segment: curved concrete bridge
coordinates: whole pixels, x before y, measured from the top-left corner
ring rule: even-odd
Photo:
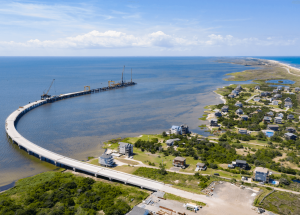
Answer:
[[[163,183],[145,178],[121,172],[80,161],[58,154],[43,148],[31,142],[18,133],[15,127],[18,121],[23,115],[32,110],[36,108],[49,102],[54,102],[59,100],[91,93],[91,91],[81,91],[76,93],[63,94],[59,96],[49,100],[41,100],[34,102],[28,104],[24,106],[19,108],[11,114],[9,116],[6,120],[5,124],[5,128],[8,135],[14,143],[18,145],[20,149],[24,149],[29,154],[37,157],[41,160],[46,161],[55,165],[76,171],[79,171],[94,175],[96,177],[102,177],[106,178],[110,180],[114,180],[128,184],[151,190],[155,191],[159,190],[173,194],[179,196],[186,198],[213,204],[219,202],[214,199],[205,197],[204,195],[200,195],[184,191],[168,186]]]

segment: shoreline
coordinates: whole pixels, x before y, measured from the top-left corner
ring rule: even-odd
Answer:
[[[285,63],[280,62],[275,60],[266,60],[267,61],[274,65],[274,66],[278,66],[285,67],[289,69],[294,70],[298,72],[300,72],[300,68],[297,68],[289,65]],[[266,59],[259,59],[261,60],[265,60]],[[292,74],[294,73],[289,73]]]

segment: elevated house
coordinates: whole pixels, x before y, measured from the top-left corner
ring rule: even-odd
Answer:
[[[253,99],[254,102],[258,102],[262,99],[260,97],[256,97],[254,98]]]
[[[173,125],[170,130],[170,134],[180,135],[182,132],[182,128],[179,126]]]
[[[269,182],[269,170],[267,168],[261,167],[256,167],[254,171],[254,180],[257,181],[267,183]]]
[[[211,119],[210,122],[210,126],[218,126],[218,121],[215,117],[214,119]]]
[[[280,117],[275,117],[274,120],[275,123],[278,124],[282,124],[282,118]]]
[[[282,95],[280,94],[275,94],[274,97],[275,98],[277,99],[282,98]]]
[[[295,92],[299,92],[300,90],[300,88],[299,87],[295,87]]]
[[[113,156],[109,154],[104,154],[106,153],[102,154],[99,158],[99,164],[106,167],[113,167],[115,164]]]
[[[234,93],[233,95],[232,93],[228,95],[228,98],[235,98]]]
[[[242,102],[237,101],[235,104],[236,107],[243,107],[243,106]]]
[[[184,169],[186,166],[186,158],[181,157],[177,157],[175,158],[174,158],[173,162],[173,166],[180,167]]]
[[[287,133],[295,133],[296,131],[297,130],[293,127],[288,127],[285,129],[289,132]]]
[[[133,145],[128,143],[121,142],[117,143],[119,144],[119,152],[120,154],[125,155],[129,157],[133,155]]]
[[[239,91],[235,90],[234,90],[231,92],[235,97],[239,95]]]
[[[271,93],[266,91],[265,92],[261,92],[260,96],[262,97],[266,97],[271,95]]]
[[[173,146],[176,141],[180,141],[180,139],[178,138],[174,139],[172,139],[166,140],[166,144],[169,146]]]
[[[215,113],[216,118],[217,117],[221,117],[222,115],[222,114],[218,109]]]
[[[283,118],[284,116],[284,114],[282,113],[278,113],[277,116]]]
[[[189,134],[190,133],[189,128],[186,124],[182,124],[184,125],[181,125],[181,134],[184,135]]]
[[[223,111],[224,113],[229,111],[229,107],[226,105],[222,107],[221,109],[222,113]]]
[[[284,88],[281,86],[277,86],[277,90],[280,91]]]
[[[290,87],[289,86],[285,86],[285,91],[290,91]]]
[[[278,131],[279,130],[279,126],[277,125],[268,125],[267,128],[269,130]]]
[[[247,170],[245,169],[249,169],[249,166],[245,160],[235,160],[237,161],[233,161],[232,164],[232,165],[234,168],[237,167]]]
[[[260,90],[260,86],[256,85],[258,86],[255,86],[256,91],[257,90]]]
[[[286,102],[292,102],[292,99],[289,97],[288,97],[283,101]]]
[[[247,131],[248,130],[244,128],[240,128],[238,131],[239,134],[248,134]]]
[[[244,113],[242,109],[240,107],[237,111],[236,109],[236,114],[240,115]]]
[[[271,111],[265,114],[268,116],[273,117],[274,115],[275,114]]]
[[[273,91],[274,94],[277,94],[278,92],[277,88],[276,90],[275,88]]]
[[[239,85],[235,88],[235,89],[239,91],[242,91],[243,88]]]
[[[294,115],[292,114],[288,114],[287,116],[287,120],[291,120],[295,119]]]
[[[247,121],[249,117],[246,115],[242,115],[241,118],[241,120]]]
[[[203,171],[207,169],[207,166],[203,163],[197,163],[196,166],[197,169],[201,171]]]
[[[264,116],[263,121],[267,123],[270,123],[272,119],[272,118],[268,116]]]
[[[291,108],[293,107],[292,102],[285,102],[284,107]]]
[[[276,100],[273,100],[271,104],[274,105],[278,105],[280,103]]]
[[[297,135],[296,135],[292,133],[285,133],[284,136],[287,140],[296,140],[297,139]]]

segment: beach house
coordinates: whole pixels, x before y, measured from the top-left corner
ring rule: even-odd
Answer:
[[[285,133],[284,136],[287,140],[296,140],[297,139],[297,135],[296,135],[292,133]]]
[[[243,114],[243,110],[239,108],[240,109],[236,110],[236,114],[240,115]]]
[[[223,111],[224,113],[229,111],[229,107],[226,105],[222,107],[221,109],[222,113]]]
[[[267,128],[269,130],[278,131],[279,127],[278,125],[268,125]]]
[[[282,124],[282,118],[280,117],[275,117],[274,120],[275,123],[278,124]]]
[[[257,181],[267,183],[269,182],[269,170],[267,168],[261,167],[256,167],[254,171],[254,180]]]
[[[121,142],[117,143],[119,144],[119,153],[125,155],[129,157],[133,155],[133,145],[128,143]]]
[[[181,157],[177,157],[175,158],[174,158],[173,162],[173,166],[180,167],[184,169],[186,166],[186,158]]]

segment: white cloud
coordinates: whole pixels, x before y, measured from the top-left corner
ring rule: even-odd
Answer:
[[[267,40],[260,40],[257,38],[236,38],[231,35],[221,36],[223,35],[210,34],[205,38],[199,39],[196,35],[191,35],[190,39],[183,38],[176,36],[167,34],[161,31],[155,32],[141,36],[137,36],[118,31],[108,30],[110,31],[100,32],[95,30],[88,33],[72,37],[68,37],[55,40],[47,40],[41,41],[38,39],[32,39],[26,42],[0,41],[0,47],[7,47],[48,48],[79,49],[92,49],[115,48],[138,47],[142,47],[146,48],[153,47],[158,47],[166,49],[171,49],[200,47],[207,46],[205,47],[216,46],[242,46],[247,45],[269,46],[273,45],[280,46],[286,46],[296,44],[296,39],[284,41],[280,40],[274,40],[271,38],[267,38]]]

